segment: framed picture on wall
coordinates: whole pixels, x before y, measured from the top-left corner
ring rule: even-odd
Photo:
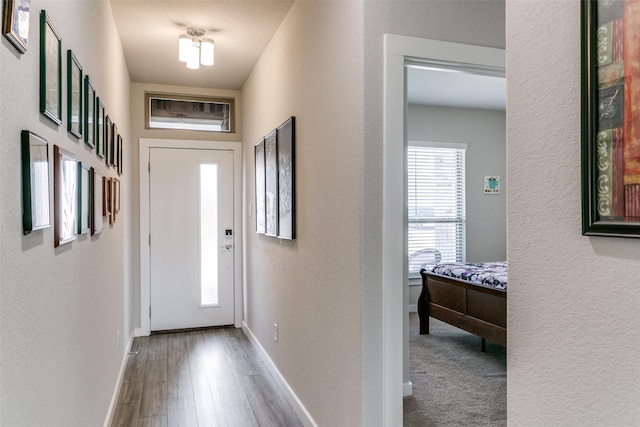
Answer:
[[[84,127],[85,143],[92,148],[95,147],[96,135],[96,129],[95,125],[96,121],[96,96],[94,87],[89,76],[87,74],[84,81]]]
[[[278,237],[284,239],[295,240],[295,117],[291,117],[277,129],[278,181]]]
[[[105,139],[105,147],[104,151],[105,155],[105,163],[108,167],[111,163],[112,152],[110,151],[111,147],[110,141],[113,136],[113,129],[112,122],[109,116],[106,114],[104,123],[105,133],[104,131]]]
[[[77,217],[78,179],[78,165],[73,155],[54,144],[54,248],[67,243],[76,239],[77,225],[78,215]]]
[[[30,0],[5,0],[4,4],[3,31],[4,35],[21,54],[26,52],[28,45],[29,26],[30,16]]]
[[[77,235],[84,234],[91,232],[91,209],[92,175],[90,166],[81,162],[78,162],[78,197],[77,201],[78,219],[77,223],[78,227]]]
[[[262,234],[266,233],[266,202],[265,159],[265,140],[263,139],[254,146],[255,162],[255,196],[256,200],[255,204],[256,208],[256,232]]]
[[[582,24],[582,189],[582,231],[584,235],[631,237],[640,237],[640,60],[640,2],[633,1],[590,0],[581,2]]]
[[[101,97],[96,96],[96,101],[95,108],[96,112],[95,116],[96,124],[95,139],[96,149],[96,153],[98,157],[103,158],[105,157],[105,113],[104,106],[100,98]]]
[[[91,235],[101,234],[103,230],[103,185],[102,174],[96,169],[92,167],[91,170],[92,179],[91,188],[92,189],[90,198],[91,204],[90,208],[92,213],[91,216]]]
[[[82,106],[83,98],[83,69],[79,62],[71,50],[67,50],[67,125],[68,131],[79,139],[82,137],[83,123],[83,110]]]
[[[40,112],[48,118],[58,125],[62,125],[62,104],[61,100],[62,86],[61,78],[62,74],[61,38],[45,10],[42,10],[40,16]]]
[[[51,223],[50,219],[49,176],[48,145],[47,141],[35,134],[24,129],[21,133],[22,155],[22,181],[23,203],[23,231],[24,235],[30,234],[32,231],[50,227]]]
[[[265,137],[265,179],[266,209],[265,234],[269,236],[277,237],[278,233],[278,163],[277,142],[276,129]]]
[[[102,193],[103,199],[102,206],[103,206],[102,213],[102,217],[110,215],[111,208],[110,204],[111,200],[111,191],[109,178],[102,176],[102,189],[103,187]]]

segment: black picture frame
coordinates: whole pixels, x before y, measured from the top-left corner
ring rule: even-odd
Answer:
[[[54,248],[71,242],[76,239],[78,215],[77,216],[78,178],[78,165],[73,154],[54,144]]]
[[[62,66],[61,37],[44,9],[40,15],[40,112],[57,125],[62,125],[62,100],[61,96],[62,92]]]
[[[112,122],[110,116],[105,113],[104,130],[105,142],[104,140],[105,150],[105,156],[104,154],[105,164],[110,167],[112,159],[111,160],[112,154],[111,148],[112,146],[111,141],[113,137],[113,129]]]
[[[91,202],[91,235],[97,235],[102,233],[103,229],[103,205],[104,201],[103,192],[104,188],[103,177],[99,170],[92,167],[91,172],[92,177],[91,194],[90,198]]]
[[[3,33],[6,39],[7,38],[20,54],[26,53],[28,46],[28,41],[30,18],[30,0],[4,0]]]
[[[116,148],[117,155],[116,156],[116,165],[117,173],[120,177],[121,176],[123,172],[123,140],[122,136],[118,133]]]
[[[27,235],[36,230],[47,228],[51,226],[50,205],[49,166],[48,142],[43,138],[27,130],[21,131],[22,165],[23,234]]]
[[[77,58],[71,50],[67,50],[67,130],[78,139],[82,139],[83,125],[83,69]]]
[[[255,188],[256,224],[256,232],[260,234],[266,234],[266,195],[265,160],[265,140],[264,138],[254,145],[255,179]]]
[[[276,129],[277,134],[278,172],[278,201],[279,205],[278,212],[278,238],[285,239],[291,240],[295,239],[296,230],[295,190],[295,117],[291,117]]]
[[[581,2],[581,42],[582,46],[581,89],[582,140],[581,145],[582,189],[582,234],[588,236],[640,237],[640,67],[637,60],[640,55],[640,43],[636,42],[640,33],[640,8],[637,2],[589,0]]]
[[[84,78],[84,137],[85,144],[94,149],[98,131],[95,125],[97,116],[96,105],[96,92],[89,76],[87,74]]]
[[[96,108],[95,106],[96,114],[96,147],[96,153],[99,158],[105,158],[105,112],[104,105],[101,100],[99,96],[96,96]]]
[[[265,232],[266,236],[278,237],[278,165],[277,142],[277,132],[274,130],[265,137],[265,184],[266,204],[265,213],[266,211]]]
[[[78,214],[77,227],[77,235],[88,234],[91,230],[91,218],[92,214],[91,205],[92,179],[91,167],[87,163],[77,162],[77,168],[78,172],[77,177],[78,181],[77,188],[78,188],[77,195],[77,210]]]

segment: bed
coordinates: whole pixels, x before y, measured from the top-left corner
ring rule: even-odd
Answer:
[[[485,339],[506,347],[507,262],[493,262],[491,263],[448,263],[438,264],[430,269],[421,269],[422,283],[422,291],[418,300],[418,311],[420,319],[420,334],[429,334],[429,316],[479,336],[482,340],[482,350],[485,351]]]

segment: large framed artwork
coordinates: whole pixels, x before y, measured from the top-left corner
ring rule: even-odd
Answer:
[[[277,129],[278,179],[278,237],[284,239],[295,240],[295,117],[291,117]]]
[[[42,10],[40,17],[40,112],[58,125],[62,125],[62,84],[61,80],[62,76],[62,65],[61,38],[45,10]]]
[[[77,225],[78,216],[77,211],[78,183],[78,166],[74,156],[70,153],[54,145],[54,246],[56,247],[70,242],[76,239]]]
[[[584,235],[631,237],[640,237],[640,1],[618,0],[590,0],[581,2],[582,12],[582,196],[583,209],[582,230]]]
[[[24,129],[21,133],[22,155],[22,182],[23,204],[23,232],[25,236],[33,231],[49,227],[51,225],[50,214],[48,143],[41,137]]]
[[[256,208],[256,232],[262,234],[266,233],[266,209],[265,164],[265,140],[261,139],[254,147],[255,161],[255,194],[256,200],[255,204]]]
[[[82,137],[83,115],[83,110],[82,106],[83,98],[83,70],[78,60],[71,50],[67,50],[67,121],[68,131],[79,139]]]
[[[266,211],[265,234],[269,236],[277,237],[278,233],[278,165],[277,142],[277,133],[275,129],[265,137],[265,184],[266,204],[265,213]]]
[[[4,0],[3,35],[8,39],[21,54],[26,52],[28,45],[29,26],[30,16],[30,0]]]

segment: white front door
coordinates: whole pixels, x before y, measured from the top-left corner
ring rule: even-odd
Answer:
[[[234,189],[233,152],[228,150],[165,148],[150,147],[149,156],[150,163],[149,198],[150,258],[150,326],[153,331],[234,324],[234,205],[233,201]]]

